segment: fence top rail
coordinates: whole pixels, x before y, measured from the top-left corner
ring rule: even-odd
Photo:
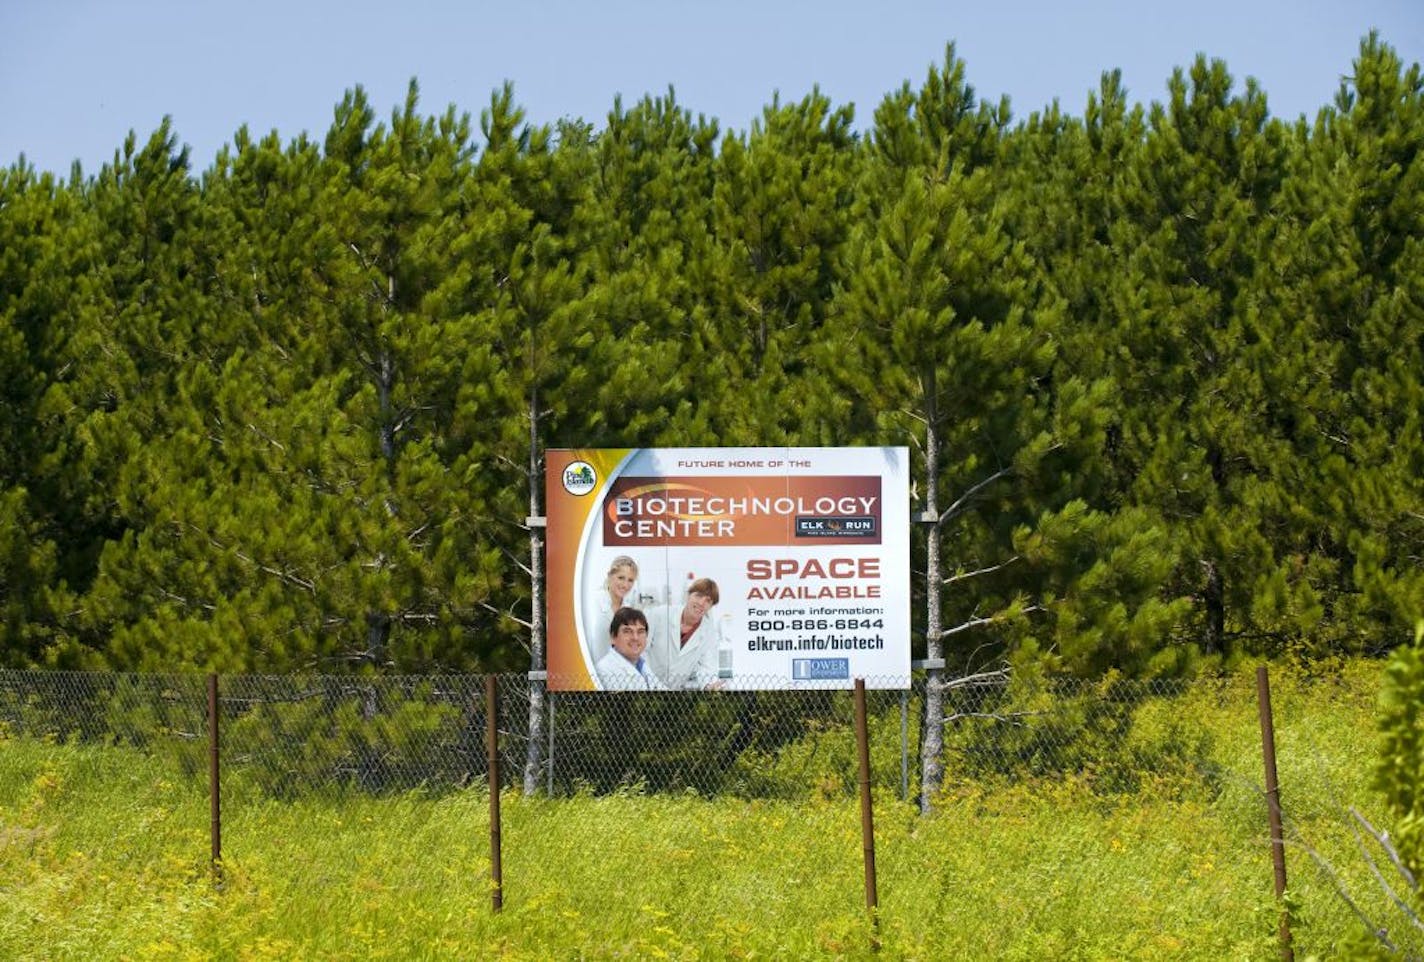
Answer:
[[[74,685],[203,686],[215,673],[227,699],[244,690],[313,688],[312,694],[341,694],[432,685],[463,691],[480,687],[492,675],[504,689],[518,689],[538,684],[559,695],[629,697],[647,692],[580,690],[574,685],[559,685],[559,678],[534,678],[526,671],[363,674],[306,672],[226,674],[194,671],[149,672],[31,668],[0,668],[0,687],[28,686],[47,682]],[[1034,689],[1065,695],[1173,695],[1226,684],[1239,676],[1226,672],[1187,678],[1166,677],[1131,678],[1108,673],[1099,677],[1049,676],[1024,681],[1003,671],[940,677],[939,684],[944,692],[1019,688],[1024,683]],[[714,692],[658,692],[654,694],[705,694],[798,693],[851,691],[850,681],[794,682],[784,679],[743,678],[736,684]],[[909,676],[865,678],[867,687],[884,693],[921,693],[928,682],[927,672],[916,670]]]

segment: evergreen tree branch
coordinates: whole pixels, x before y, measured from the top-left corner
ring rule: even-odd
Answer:
[[[940,687],[945,690],[950,690],[971,687],[1001,687],[1007,684],[1010,676],[1010,669],[1006,667],[1001,669],[977,673],[948,680],[942,682]]]
[[[1000,622],[1010,617],[1045,610],[1037,604],[1024,606],[1014,611],[1008,611],[985,617],[972,617],[959,625],[940,631],[938,637],[942,639],[979,627]]]
[[[1001,570],[1021,559],[1020,555],[1016,555],[999,564],[962,573],[957,573],[942,580],[942,585],[948,585]]]
[[[956,712],[946,716],[945,721],[950,722],[962,719],[977,718],[997,721],[1015,725],[1022,725],[1020,719],[1045,715],[1045,712],[1037,712],[1023,711],[1002,714],[990,712]]]
[[[186,608],[198,608],[211,613],[217,610],[215,605],[205,602],[195,603],[188,598],[177,594],[160,585],[157,588],[158,593],[172,601],[176,602]]]
[[[531,566],[519,558],[511,549],[506,546],[500,545],[499,550],[503,557],[516,566],[527,575],[532,578],[533,574],[533,570]],[[528,525],[520,524],[519,527],[523,530],[529,530]]]
[[[941,525],[957,514],[962,512],[972,498],[979,492],[993,483],[1012,474],[1014,469],[1010,467],[1006,467],[985,478],[971,487],[939,515],[936,524]]]
[[[989,643],[985,642],[976,647],[965,659],[964,663],[965,667],[966,677],[975,674],[973,667],[977,656],[987,647],[989,647]],[[1005,682],[1007,681],[1007,676],[1009,669],[1007,665],[1002,670]]]
[[[511,468],[515,469],[521,475],[528,477],[529,473],[528,468],[524,465],[517,463],[506,455],[496,454],[495,460],[502,463]]]
[[[209,544],[221,551],[229,551],[238,559],[264,573],[274,576],[283,582],[300,588],[315,595],[315,586],[313,582],[270,566],[258,561],[240,549],[230,547],[190,522],[185,522],[184,526],[196,532],[207,540]]]
[[[248,423],[247,427],[262,440],[286,454],[286,448],[278,441],[265,433],[254,424]]]
[[[483,601],[479,603],[481,607],[498,616],[508,618],[524,628],[531,630],[533,627],[532,622],[521,618],[514,614],[512,609],[507,611],[502,610],[488,603]]]

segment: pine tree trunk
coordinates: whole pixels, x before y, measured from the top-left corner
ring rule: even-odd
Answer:
[[[1206,560],[1201,563],[1205,570],[1206,580],[1203,595],[1207,625],[1204,646],[1206,652],[1212,654],[1221,654],[1225,652],[1225,596],[1224,585],[1219,566],[1214,561]]]
[[[1208,558],[1201,562],[1205,576],[1203,596],[1207,623],[1204,648],[1209,654],[1225,654],[1225,598],[1224,581],[1220,564],[1214,559]],[[1208,447],[1207,458],[1214,484],[1220,496],[1225,499],[1226,478],[1225,461],[1221,448],[1214,444]]]
[[[529,682],[528,741],[523,783],[525,796],[533,796],[539,788],[547,682],[534,678],[532,673],[545,670],[544,606],[542,598],[544,584],[543,543],[543,529],[531,520],[530,527],[531,616],[531,676]],[[529,510],[531,519],[542,517],[541,487],[543,483],[542,454],[539,442],[539,414],[537,392],[535,387],[531,392],[529,415],[530,430],[529,445]]]
[[[934,521],[926,526],[926,656],[932,664],[927,673],[921,745],[921,788],[919,807],[921,814],[928,814],[943,779],[942,759],[944,722],[943,691],[943,669],[935,666],[943,657],[943,644],[941,636],[940,555],[940,525],[938,515],[937,480],[939,451],[938,424],[934,390],[934,373],[932,369],[927,375],[926,405],[925,492],[924,510]]]
[[[378,443],[387,479],[393,475],[396,456],[395,420],[392,399],[396,376],[395,363],[391,354],[378,342],[374,359],[374,369],[378,399]],[[388,658],[388,644],[392,629],[392,618],[388,612],[370,611],[366,615],[367,629],[366,658],[378,672],[385,666]],[[395,277],[387,275],[387,302],[383,309],[389,310],[395,299]],[[382,505],[389,516],[394,516],[398,512],[389,495]],[[378,552],[374,560],[377,570],[385,565],[384,555]],[[366,717],[374,717],[374,707]]]
[[[383,349],[378,352],[376,365],[379,420],[379,449],[388,469],[393,468],[396,456],[396,418],[393,410],[392,395],[396,376],[394,362],[389,352]]]

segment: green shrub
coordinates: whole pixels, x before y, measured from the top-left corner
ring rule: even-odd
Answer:
[[[1394,653],[1387,666],[1381,696],[1380,729],[1382,733],[1381,758],[1375,770],[1375,784],[1396,816],[1395,842],[1404,863],[1417,880],[1424,874],[1424,622],[1420,622],[1413,645],[1403,646]]]
[[[1103,795],[1136,793],[1146,785],[1179,793],[1214,792],[1215,778],[1207,762],[1212,752],[1214,731],[1199,718],[1196,706],[1211,697],[1203,688],[1157,687],[1112,673],[1095,682],[1049,678],[1021,671],[1000,689],[955,693],[950,710],[959,717],[947,734],[946,772],[953,777],[997,782],[1062,778],[1080,779]]]
[[[821,716],[803,719],[800,737],[774,745],[753,746],[737,756],[729,778],[729,788],[747,797],[790,799],[814,797],[826,799],[855,797],[859,783],[859,760],[852,697],[842,692]],[[902,735],[899,699],[892,702],[882,696],[874,699],[877,704],[867,712],[872,788],[877,793],[897,797],[902,789]],[[919,709],[918,697],[909,702],[909,718],[914,719]]]
[[[1395,650],[1386,666],[1380,698],[1379,728],[1382,736],[1380,755],[1374,770],[1373,786],[1381,792],[1394,820],[1394,830],[1383,838],[1362,839],[1361,850],[1365,858],[1375,861],[1374,873],[1385,898],[1373,892],[1375,908],[1370,913],[1370,932],[1362,932],[1351,946],[1361,958],[1420,957],[1424,944],[1419,930],[1424,928],[1424,905],[1420,882],[1424,875],[1424,620],[1416,628],[1414,643]],[[1402,869],[1391,864],[1396,858]]]
[[[354,679],[338,690],[324,690],[296,700],[260,702],[224,725],[224,771],[234,778],[255,782],[262,791],[287,799],[307,792],[354,789],[376,793],[462,784],[485,769],[478,738],[471,730],[475,723],[452,704],[430,698],[430,684],[403,695],[395,706],[382,705],[381,689]]]

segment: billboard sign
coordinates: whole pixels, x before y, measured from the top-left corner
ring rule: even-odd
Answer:
[[[552,690],[662,690],[850,687],[860,677],[869,687],[904,688],[910,678],[909,450],[891,448],[700,448],[548,450],[545,460],[548,545],[548,675]]]

